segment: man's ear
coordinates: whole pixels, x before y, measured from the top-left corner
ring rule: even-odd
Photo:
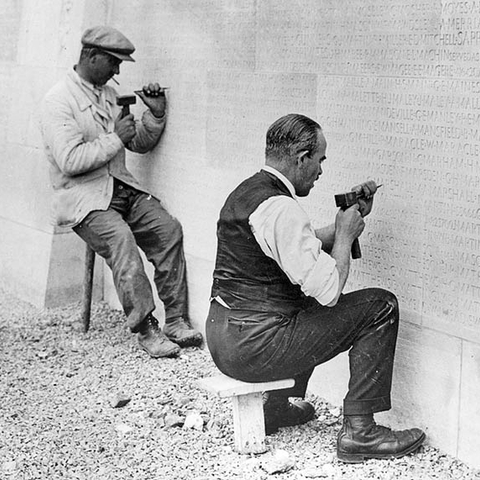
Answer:
[[[92,49],[89,55],[88,59],[91,64],[95,64],[97,59],[98,59],[100,52],[96,49]]]
[[[310,156],[310,151],[308,150],[303,150],[297,153],[297,163],[299,166],[304,164],[305,159]]]

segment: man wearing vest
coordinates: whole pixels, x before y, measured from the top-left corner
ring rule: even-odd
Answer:
[[[353,188],[355,192],[364,194],[366,199],[336,215],[335,223],[314,231],[306,214],[297,201],[297,197],[306,197],[321,174],[326,155],[326,142],[320,126],[314,121],[301,115],[291,114],[279,119],[269,127],[266,138],[266,165],[262,170],[243,182],[231,193],[221,211],[217,228],[218,243],[210,310],[206,327],[207,342],[216,366],[227,375],[249,383],[294,378],[296,382],[292,389],[268,393],[264,406],[267,435],[276,432],[279,427],[302,424],[314,418],[314,407],[305,400],[290,404],[289,397],[304,397],[309,379],[315,367],[348,350],[350,361],[350,379],[343,407],[344,421],[336,443],[339,460],[354,463],[370,458],[397,458],[414,451],[424,442],[425,434],[418,428],[394,432],[375,423],[373,413],[391,409],[392,372],[399,319],[397,298],[391,293],[378,287],[342,294],[349,272],[352,243],[364,230],[364,217],[370,213],[377,186],[372,180]]]
[[[78,64],[67,73],[66,77],[48,92],[42,103],[41,128],[54,194],[54,207],[57,224],[72,228],[96,253],[103,257],[112,271],[116,289],[131,331],[138,334],[138,343],[153,358],[178,355],[181,347],[199,345],[203,340],[202,335],[191,327],[188,317],[186,275],[182,229],[180,223],[168,213],[159,201],[132,176],[125,166],[125,148],[140,153],[149,152],[158,142],[166,125],[166,98],[158,83],[150,83],[137,93],[147,108],[140,120],[135,120],[133,114],[123,115],[116,101],[117,92],[105,83],[119,73],[122,61],[133,61],[134,46],[121,32],[107,25],[86,29],[81,39],[82,48]],[[152,288],[144,269],[137,245],[141,248],[155,269],[154,280],[158,294],[165,307],[165,326],[163,332],[152,314],[155,308]]]

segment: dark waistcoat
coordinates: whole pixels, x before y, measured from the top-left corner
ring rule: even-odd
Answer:
[[[259,311],[267,311],[290,314],[299,309],[305,297],[298,285],[293,285],[275,261],[265,255],[255,239],[248,222],[250,216],[262,202],[273,196],[282,195],[292,197],[287,188],[278,178],[264,171],[260,171],[243,182],[231,193],[221,211],[217,227],[217,252],[212,291],[213,298],[218,295],[232,308]]]

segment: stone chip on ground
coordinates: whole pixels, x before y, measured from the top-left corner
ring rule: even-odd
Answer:
[[[130,427],[132,426],[122,423],[115,426],[116,431],[122,434],[126,434],[132,431],[134,427]]]
[[[291,454],[285,450],[279,449],[274,451],[271,455],[267,455],[265,459],[261,465],[264,470],[271,475],[286,472],[292,469],[295,465],[295,461]]]
[[[202,417],[199,412],[194,410],[188,413],[187,413],[183,427],[184,428],[189,428],[202,431],[204,423],[204,419]]]
[[[131,398],[122,394],[118,393],[111,395],[109,401],[112,408],[121,408],[127,405],[131,400]]]
[[[178,427],[183,425],[185,421],[185,418],[176,414],[170,413],[166,415],[164,419],[166,429],[167,428]]]

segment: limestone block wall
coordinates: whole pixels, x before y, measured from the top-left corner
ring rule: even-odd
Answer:
[[[208,309],[208,296],[215,252],[215,225],[220,207],[232,188],[263,165],[264,132],[281,115],[295,111],[316,118],[323,127],[328,144],[324,174],[303,204],[317,226],[332,221],[336,210],[332,196],[370,177],[383,184],[361,240],[363,258],[354,262],[348,290],[379,285],[398,294],[402,323],[397,353],[392,410],[381,419],[394,426],[419,426],[426,429],[431,443],[475,466],[480,466],[480,433],[474,426],[480,424],[480,131],[480,2],[449,0],[395,1],[366,0],[201,0],[32,1],[8,3],[6,26],[0,33],[11,47],[0,53],[0,98],[7,107],[0,116],[2,141],[0,236],[0,279],[20,294],[45,299],[55,278],[82,270],[82,247],[69,232],[58,232],[48,224],[48,183],[34,122],[35,106],[48,87],[76,60],[81,30],[94,24],[107,23],[122,30],[136,45],[135,64],[122,64],[118,90],[123,95],[154,79],[169,87],[169,124],[159,148],[145,156],[129,155],[130,169],[154,191],[184,226],[193,322],[202,329]],[[339,404],[346,390],[349,359],[345,356],[317,369],[311,390]],[[105,295],[115,305],[116,299],[106,272]],[[63,285],[78,291],[78,280],[67,276]]]
[[[2,48],[0,55],[0,99],[2,107],[0,115],[0,244],[0,285],[32,303],[43,306],[54,306],[80,299],[83,274],[84,244],[68,230],[53,227],[50,213],[50,186],[38,128],[38,106],[45,92],[62,76],[78,54],[78,41],[88,12],[93,10],[83,1],[34,0],[26,2],[14,0],[3,0],[0,24],[0,37]],[[95,277],[95,299],[102,296],[102,269],[100,264]],[[96,1],[96,21],[105,22],[107,7]]]

